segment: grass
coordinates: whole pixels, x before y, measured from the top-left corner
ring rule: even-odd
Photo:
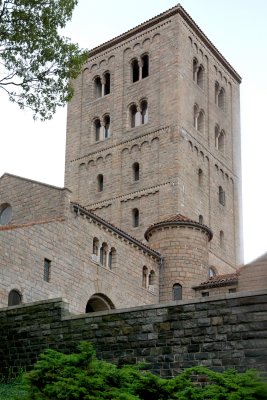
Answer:
[[[0,379],[0,400],[21,400],[26,399],[26,391],[23,389],[22,384],[21,377],[19,377],[15,379],[9,379],[6,381]]]

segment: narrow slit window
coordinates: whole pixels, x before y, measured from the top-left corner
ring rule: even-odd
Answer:
[[[46,282],[50,282],[51,274],[51,260],[45,258],[44,260],[44,264],[43,279]]]
[[[138,164],[137,162],[133,164],[133,177],[134,181],[138,181],[140,178],[140,169],[139,162]]]
[[[100,140],[101,124],[99,119],[97,119],[97,121],[96,119],[94,123],[95,131],[95,140],[98,141]]]
[[[101,192],[103,191],[104,187],[104,179],[102,174],[99,174],[97,178],[98,186],[98,191]]]
[[[95,91],[95,96],[96,98],[100,98],[102,95],[102,83],[100,77],[96,77],[94,81]]]
[[[138,227],[139,225],[139,211],[136,207],[135,210],[134,208],[132,212],[133,220],[133,227]]]

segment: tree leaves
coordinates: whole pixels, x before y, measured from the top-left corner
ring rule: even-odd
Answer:
[[[26,107],[32,109],[34,118],[38,118],[42,120],[51,119],[58,106],[62,106],[71,98],[73,91],[71,84],[71,80],[76,78],[88,56],[87,52],[79,49],[78,45],[71,43],[69,39],[59,35],[58,30],[64,27],[71,16],[77,0],[1,0],[0,5],[0,88],[8,94],[9,100],[18,104],[21,109]]]

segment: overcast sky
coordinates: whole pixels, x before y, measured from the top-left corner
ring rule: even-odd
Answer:
[[[242,77],[241,92],[242,163],[243,173],[243,205],[245,261],[247,262],[259,256],[267,250],[267,245],[265,229],[267,225],[267,187],[266,183],[267,163],[267,135],[266,122],[267,74],[266,70],[267,60],[267,25],[266,21],[267,11],[267,0],[185,0],[180,3],[213,43]],[[16,105],[9,103],[5,94],[0,91],[1,131],[0,175],[7,172],[58,186],[64,186],[65,129],[66,125],[66,109],[60,109],[51,122],[33,122],[31,112],[19,110]],[[89,0],[80,0],[72,19],[65,31],[65,35],[85,48],[90,49],[176,5],[176,1],[164,0],[99,0],[94,2]]]

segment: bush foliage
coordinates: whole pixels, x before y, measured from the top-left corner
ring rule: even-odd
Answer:
[[[249,370],[244,373],[238,373],[234,370],[229,370],[223,373],[215,372],[200,366],[187,369],[173,379],[164,379],[145,370],[140,366],[125,366],[121,368],[109,363],[96,359],[94,349],[90,343],[80,343],[77,354],[64,354],[50,349],[41,355],[33,370],[25,375],[25,379],[28,395],[27,400],[55,400],[59,399],[70,400],[78,399],[83,400],[141,400],[233,400],[267,400],[267,384],[262,381],[255,371]],[[197,378],[200,378],[200,385]]]

